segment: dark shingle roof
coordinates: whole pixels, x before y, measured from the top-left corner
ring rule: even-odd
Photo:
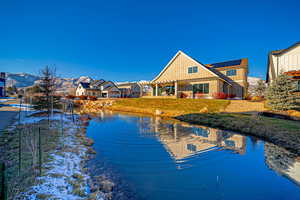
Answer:
[[[223,62],[216,63],[210,64],[213,68],[225,67],[230,66],[234,66],[241,65],[242,59],[237,59],[239,60],[234,60]]]
[[[90,88],[90,83],[82,82],[79,83],[83,86],[82,87],[86,89],[86,88]]]

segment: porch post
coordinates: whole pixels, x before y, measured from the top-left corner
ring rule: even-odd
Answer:
[[[155,96],[158,96],[158,84],[155,84]]]
[[[175,96],[177,99],[178,95],[178,82],[176,80],[174,83]]]

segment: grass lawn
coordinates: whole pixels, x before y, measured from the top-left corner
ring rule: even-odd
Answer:
[[[285,120],[273,118],[254,115],[244,114],[235,114],[216,113],[212,114],[192,114],[182,115],[174,118],[176,119],[194,124],[199,124],[217,128],[239,132],[244,134],[249,135],[255,136],[283,147],[299,155],[300,155],[300,123],[296,121]]]
[[[163,112],[162,116],[174,117],[180,115],[194,113],[198,113],[202,110],[207,108],[207,112],[217,112],[222,111],[229,105],[230,101],[226,100],[222,100],[200,99],[164,99],[137,98],[133,99],[122,99],[116,100],[113,104],[109,109],[121,111],[133,112],[149,114],[154,114],[157,109]]]

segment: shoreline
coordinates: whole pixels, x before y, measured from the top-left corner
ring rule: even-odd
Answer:
[[[50,127],[45,130],[45,125],[48,127],[47,116],[44,115],[37,111],[30,111],[30,115],[22,119],[20,125],[17,120],[9,126],[9,129],[3,136],[13,142],[3,146],[3,151],[6,155],[2,155],[2,160],[7,163],[7,167],[10,169],[7,173],[11,174],[12,177],[8,180],[9,192],[10,198],[17,199],[77,199],[86,199],[105,200],[107,195],[102,192],[99,187],[91,189],[92,184],[90,174],[87,168],[87,162],[91,159],[96,152],[92,149],[93,141],[87,137],[85,127],[77,114],[73,123],[72,117],[68,115],[57,113],[50,120]],[[30,153],[24,145],[30,140],[33,145],[37,144],[36,139],[30,137],[38,135],[34,131],[31,135],[27,129],[35,129],[41,127],[43,131],[42,141],[47,142],[43,144],[43,162],[41,166],[41,175],[38,171],[37,160],[35,161],[34,157],[28,159],[25,155]],[[19,139],[17,128],[23,128],[23,133],[22,140],[24,140],[22,149],[23,153],[22,158],[28,160],[23,160],[21,177],[17,174],[18,168],[17,154],[14,151],[7,149],[8,145],[14,145],[18,144]],[[31,181],[25,181],[22,177],[27,173]],[[31,162],[36,163],[31,170],[31,164],[24,165]],[[10,154],[14,154],[13,158],[10,158]]]
[[[197,125],[201,125],[237,132],[243,135],[254,136],[266,141],[282,147],[300,156],[300,125],[299,121],[294,121],[264,116],[257,114],[234,113],[210,112],[207,109],[197,113],[179,113],[175,111],[170,115],[170,113],[164,114],[169,110],[161,110],[161,113],[157,114],[154,109],[143,109],[139,107],[134,107],[134,105],[114,105],[103,107],[90,107],[92,106],[83,104],[80,108],[79,112],[86,113],[96,113],[103,109],[119,112],[139,114],[150,116],[156,116],[166,118],[171,118],[183,122]],[[93,105],[97,105],[97,103],[93,103]]]

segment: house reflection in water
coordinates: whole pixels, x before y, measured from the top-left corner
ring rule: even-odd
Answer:
[[[190,125],[182,123],[174,122],[163,121],[158,117],[154,118],[140,118],[140,132],[145,136],[149,136],[149,134],[155,134],[162,143],[173,158],[177,161],[188,158],[196,154],[202,153],[216,149],[228,149],[241,154],[245,154],[246,140],[245,136],[240,135],[231,133],[226,131],[222,131],[217,129],[200,126]]]
[[[285,176],[287,178],[300,186],[300,157],[290,152],[285,149],[270,143],[265,143],[264,147],[265,151],[265,161],[268,167],[281,175]]]

